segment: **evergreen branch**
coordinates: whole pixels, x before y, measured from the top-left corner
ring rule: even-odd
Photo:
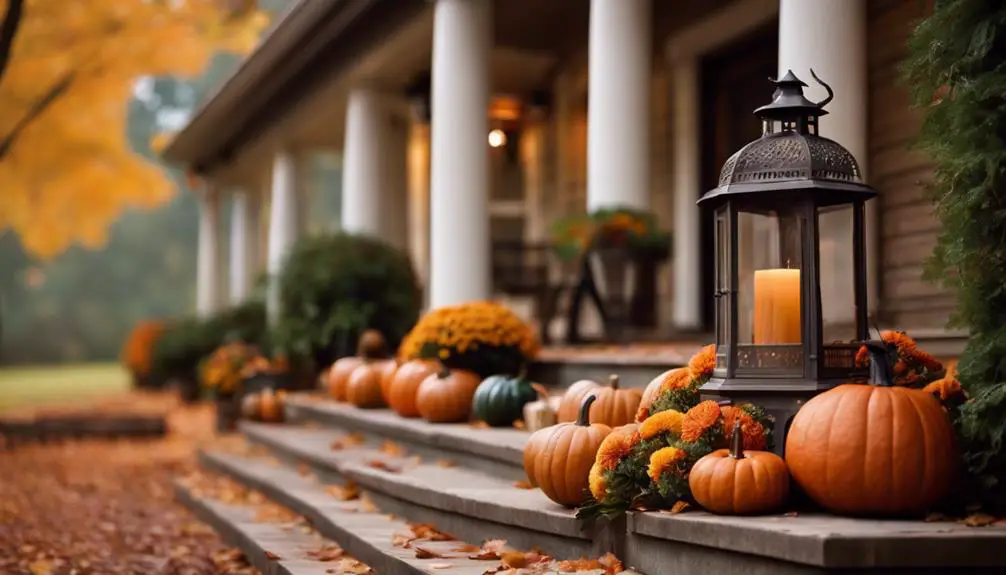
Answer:
[[[9,133],[0,140],[0,162],[7,156],[19,137],[30,124],[42,114],[61,96],[67,92],[73,83],[75,72],[71,71],[66,73],[58,80],[38,99],[32,104],[28,110],[11,129]]]
[[[23,0],[9,0],[7,8],[2,23],[0,23],[0,79],[2,79],[11,57],[13,43],[15,39],[23,17]]]

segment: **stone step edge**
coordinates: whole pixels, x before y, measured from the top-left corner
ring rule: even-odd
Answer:
[[[198,519],[207,524],[227,543],[241,550],[250,565],[256,568],[263,575],[318,575],[333,567],[335,563],[301,559],[288,559],[289,553],[299,547],[316,546],[320,542],[298,532],[286,532],[277,526],[266,523],[251,523],[245,516],[246,509],[197,496],[180,481],[176,480],[174,484],[175,497],[181,504],[192,512]],[[275,554],[276,558],[272,558],[267,554]]]
[[[295,442],[284,441],[278,438],[282,432],[277,433],[265,426],[248,425],[243,428],[244,435],[251,443],[261,445],[288,462],[295,461],[304,463],[318,470],[339,475],[363,488],[444,512],[465,515],[483,521],[539,532],[564,538],[586,540],[596,539],[601,535],[600,530],[584,530],[582,524],[573,515],[572,511],[539,509],[528,509],[508,507],[495,501],[465,499],[451,492],[417,482],[407,480],[407,475],[384,472],[360,462],[334,462],[315,450]],[[450,505],[431,505],[430,501],[437,502],[451,501]],[[472,474],[483,475],[476,471],[469,470]]]
[[[542,521],[527,518],[533,512],[521,509],[524,518],[504,520],[501,514],[494,513],[489,517],[470,508],[444,510],[453,513],[467,513],[480,519],[566,537],[603,537],[612,542],[605,545],[618,554],[624,548],[619,539],[639,537],[763,557],[800,565],[829,568],[908,568],[932,565],[951,567],[959,565],[978,566],[1006,566],[1006,556],[993,557],[982,549],[983,544],[997,549],[1006,543],[1006,527],[971,528],[949,523],[855,519],[807,513],[798,516],[776,515],[756,517],[738,517],[718,516],[699,511],[671,515],[666,513],[629,513],[626,521],[586,535],[572,516],[558,529],[541,529],[546,513],[541,511]],[[261,429],[259,433],[247,434],[248,439],[292,460],[302,461],[316,468],[335,473],[368,489],[415,502],[427,501],[441,492],[434,488],[407,483],[400,477],[358,464],[334,465],[309,449],[277,439],[283,433],[270,433],[270,429]],[[921,554],[909,550],[920,544],[926,545],[925,562],[918,560]]]
[[[481,429],[467,424],[433,424],[417,418],[402,418],[389,409],[367,410],[329,400],[320,401],[302,394],[289,394],[286,401],[286,416],[289,421],[313,421],[323,425],[336,426],[347,431],[370,433],[405,443],[422,443],[435,448],[493,460],[523,469],[523,444],[531,434],[521,430],[502,428]]]
[[[322,488],[291,469],[282,466],[274,469],[275,474],[284,476],[281,481],[271,482],[248,468],[251,460],[238,456],[204,451],[199,454],[200,465],[209,470],[223,474],[250,488],[260,492],[274,502],[306,518],[318,532],[339,543],[349,554],[370,566],[380,575],[434,575],[447,572],[456,575],[481,575],[497,566],[499,562],[453,558],[445,558],[441,560],[424,560],[415,558],[412,550],[396,548],[390,544],[393,534],[408,532],[407,523],[380,513],[361,512],[350,514],[354,517],[376,517],[384,519],[389,527],[381,535],[379,540],[386,543],[379,545],[361,536],[360,532],[340,523],[337,518],[340,509],[360,501],[341,502],[326,494]],[[454,564],[450,569],[438,569],[434,567],[438,562]],[[618,575],[642,575],[634,570],[626,570]],[[458,540],[446,543],[452,546],[471,542]],[[584,572],[577,575],[600,575],[596,572]]]

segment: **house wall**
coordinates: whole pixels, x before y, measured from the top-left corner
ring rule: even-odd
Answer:
[[[932,253],[939,227],[925,193],[925,185],[932,181],[931,163],[925,154],[907,148],[921,126],[921,110],[911,108],[908,90],[900,81],[899,65],[906,53],[906,42],[916,21],[925,15],[929,7],[917,0],[870,0],[868,12],[868,30],[869,104],[869,155],[867,174],[869,181],[880,192],[881,212],[881,318],[884,324],[908,328],[943,328],[954,306],[954,297],[947,290],[924,281],[921,276],[924,261]]]

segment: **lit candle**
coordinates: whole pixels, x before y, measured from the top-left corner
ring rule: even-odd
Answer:
[[[754,315],[753,338],[755,344],[792,344],[801,342],[800,283],[800,269],[766,269],[754,271]]]

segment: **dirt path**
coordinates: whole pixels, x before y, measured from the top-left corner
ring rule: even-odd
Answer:
[[[174,501],[171,479],[195,468],[195,447],[211,438],[212,417],[207,407],[180,408],[171,415],[171,436],[159,441],[86,441],[52,445],[29,445],[0,453],[0,573],[39,575],[113,575],[124,574],[171,575],[254,574],[238,553],[227,548],[212,531]]]

